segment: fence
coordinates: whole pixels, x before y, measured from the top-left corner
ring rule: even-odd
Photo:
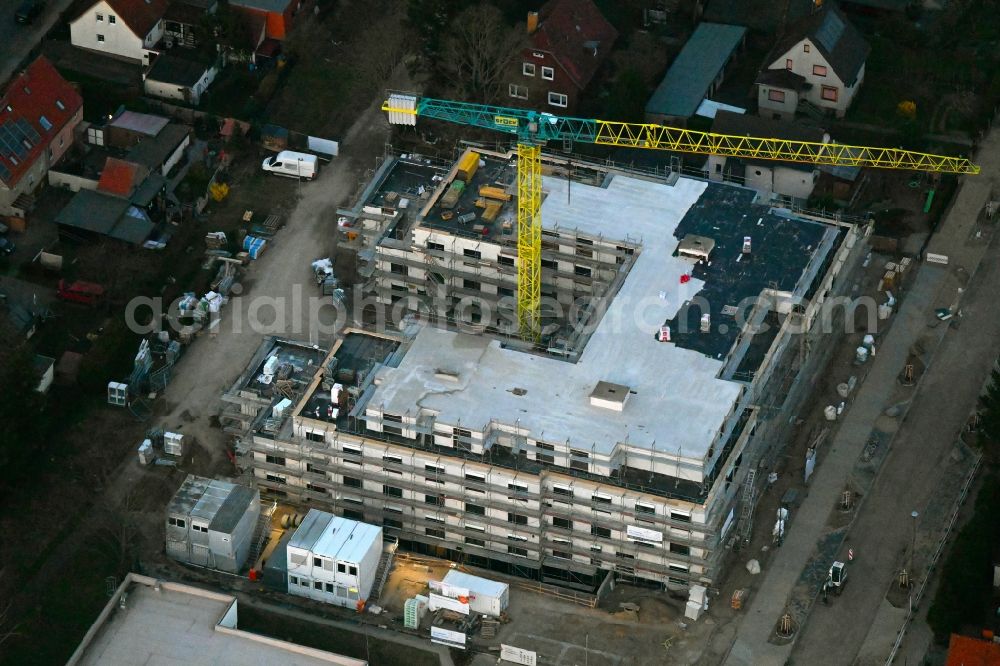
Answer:
[[[959,495],[954,503],[947,527],[941,536],[931,557],[927,563],[921,583],[915,595],[911,599],[907,613],[898,632],[885,665],[890,666],[896,657],[909,624],[913,620],[914,609],[918,607],[927,587],[930,577],[955,525],[961,508],[964,503],[981,463],[982,455],[978,454],[974,464],[967,477]]]

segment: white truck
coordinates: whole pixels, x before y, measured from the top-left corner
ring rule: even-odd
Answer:
[[[278,175],[295,178],[311,180],[315,178],[318,171],[318,159],[315,155],[286,150],[262,161],[262,170]]]

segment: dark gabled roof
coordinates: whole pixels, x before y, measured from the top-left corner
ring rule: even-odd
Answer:
[[[713,23],[701,23],[684,46],[644,109],[649,113],[684,118],[694,115],[699,105],[706,95],[712,83],[723,69],[731,56],[742,42],[747,31],[746,27]]]
[[[147,167],[152,171],[160,169],[167,159],[191,132],[189,127],[169,122],[155,137],[149,137],[142,140],[130,149],[127,155],[127,159]]]
[[[796,45],[807,39],[818,49],[840,79],[847,85],[853,84],[870,51],[870,46],[863,36],[849,21],[836,5],[829,3],[821,10],[790,25],[779,39],[766,60],[770,66]]]
[[[791,90],[800,91],[805,88],[806,82],[804,77],[789,70],[783,68],[781,69],[772,69],[764,70],[760,73],[755,81],[756,84],[765,85]]]
[[[130,29],[135,35],[141,38],[145,38],[153,28],[164,16],[168,7],[168,0],[104,0],[116,14]],[[92,3],[73,20],[75,21],[91,12],[97,3]]]
[[[150,70],[146,75],[146,79],[183,87],[193,87],[213,64],[166,53],[158,57]]]
[[[153,223],[143,214],[131,206],[129,200],[96,191],[81,189],[56,216],[57,224],[113,238],[139,246],[148,239],[154,229]]]
[[[610,52],[618,33],[591,0],[550,0],[539,11],[539,23],[537,29],[529,36],[530,49],[552,53],[575,85],[581,90],[586,87],[600,65]]]
[[[74,87],[61,77],[55,68],[47,58],[40,56],[22,72],[14,77],[8,85],[0,102],[0,178],[8,187],[13,188],[34,164],[36,160],[48,147],[51,141],[70,121],[82,106],[82,99]]]

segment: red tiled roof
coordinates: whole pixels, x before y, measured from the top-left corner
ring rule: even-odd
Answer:
[[[53,137],[58,134],[82,107],[82,99],[74,87],[61,77],[49,60],[41,55],[9,83],[0,102],[0,179],[9,187],[14,187],[22,176],[49,145]]]
[[[552,53],[579,89],[584,89],[600,65],[610,52],[618,33],[591,0],[551,0],[539,10],[539,26],[529,39],[533,49]]]
[[[951,634],[946,666],[994,666],[1000,663],[1000,644],[989,641],[963,636],[956,634]]]
[[[138,184],[140,166],[136,164],[112,157],[108,157],[106,161],[98,183],[98,190],[110,194],[127,198]]]
[[[144,39],[150,31],[165,15],[169,5],[168,0],[104,0],[121,20],[125,22],[135,35]],[[92,11],[96,3],[91,3],[77,18]]]

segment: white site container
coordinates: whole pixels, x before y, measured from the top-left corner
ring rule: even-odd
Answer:
[[[164,452],[169,455],[180,457],[182,457],[184,453],[184,435],[179,433],[165,432],[164,435]]]
[[[505,583],[475,576],[455,570],[450,570],[441,581],[448,586],[467,589],[469,593],[469,607],[471,612],[497,617],[506,610],[509,604],[509,586]]]
[[[145,439],[138,448],[138,459],[141,465],[150,465],[155,459],[155,454],[152,442],[150,439]]]

